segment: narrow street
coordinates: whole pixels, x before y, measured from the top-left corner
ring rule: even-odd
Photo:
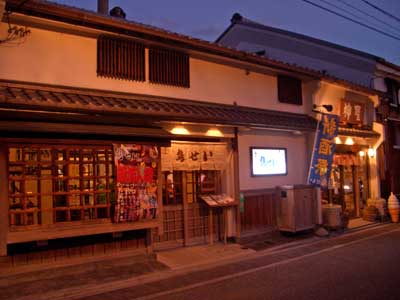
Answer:
[[[393,224],[382,228],[342,236],[338,238],[330,239],[293,249],[230,264],[225,266],[192,273],[142,285],[84,298],[88,300],[101,299],[239,299],[390,299],[400,299],[400,227]]]

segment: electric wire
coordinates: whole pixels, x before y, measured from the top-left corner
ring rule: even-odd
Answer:
[[[362,1],[368,5],[379,11],[384,14],[399,22],[400,22],[400,18],[397,17],[390,13],[375,5],[366,0],[360,0]]]
[[[357,18],[362,21],[366,22],[370,22],[370,21],[364,18],[359,16],[359,15],[352,13],[352,12],[345,9],[344,8],[337,5],[333,4],[330,2],[326,0],[318,0],[321,2],[325,3],[325,4],[333,7],[340,11],[341,11],[353,17]],[[400,32],[396,32],[396,34],[400,34]],[[378,24],[374,24],[375,26]],[[393,34],[395,34],[394,32]]]
[[[366,12],[351,4],[346,2],[345,0],[338,0],[336,1],[340,2],[348,7],[349,7],[363,14],[364,15],[376,20],[377,21],[395,30],[400,32],[400,29],[394,26],[393,25],[382,20],[373,15]]]
[[[349,21],[357,24],[364,27],[381,34],[396,40],[400,41],[400,38],[392,34],[388,33],[369,25],[363,23],[353,19],[349,17],[339,13],[335,11],[318,4],[308,0],[300,0],[302,1],[326,11],[343,18]]]

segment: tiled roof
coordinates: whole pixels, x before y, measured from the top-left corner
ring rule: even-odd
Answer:
[[[338,78],[334,76],[315,70],[294,64],[259,56],[256,54],[238,50],[218,44],[188,36],[152,26],[124,19],[107,16],[94,12],[43,0],[33,0],[26,2],[21,6],[20,0],[7,0],[7,9],[11,11],[15,11],[27,14],[88,27],[97,28],[103,30],[109,30],[129,35],[133,37],[136,35],[142,39],[155,38],[157,42],[170,43],[183,49],[192,49],[206,53],[227,57],[233,59],[288,72],[298,73],[301,76],[307,76],[320,79],[367,93],[380,95],[380,92],[371,88]]]
[[[257,109],[234,105],[228,105],[161,97],[139,95],[106,91],[73,88],[15,82],[8,82],[2,81],[0,85],[0,108],[27,109],[41,111],[49,111],[95,113],[101,115],[124,115],[148,117],[155,121],[177,121],[219,124],[239,126],[246,126],[281,129],[300,130],[312,130],[316,128],[316,121],[307,115],[268,110]]]
[[[232,25],[239,24],[260,29],[264,29],[270,31],[282,34],[314,43],[323,45],[331,48],[335,48],[340,50],[370,59],[375,60],[382,59],[375,55],[356,49],[337,44],[324,40],[316,38],[295,32],[273,27],[272,27],[244,17],[237,13],[235,13],[231,20]],[[221,36],[217,38],[217,41],[221,39],[225,32]]]
[[[352,136],[368,138],[376,138],[380,136],[381,135],[377,132],[370,130],[356,128],[340,127],[339,126],[339,130],[338,134],[341,135]]]

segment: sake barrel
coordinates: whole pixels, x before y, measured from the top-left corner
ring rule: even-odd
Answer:
[[[376,207],[374,206],[367,206],[363,211],[363,219],[370,222],[374,222],[376,220],[378,211]]]
[[[391,218],[393,222],[398,223],[399,221],[399,210],[400,208],[398,200],[396,196],[392,192],[388,199],[388,208]]]

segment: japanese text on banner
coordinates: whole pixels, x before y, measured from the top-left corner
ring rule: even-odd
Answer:
[[[338,133],[339,117],[336,115],[323,114],[321,119],[318,124],[315,140],[311,163],[308,179],[308,183],[323,186],[327,186],[329,178],[332,165],[333,155],[335,151],[335,144],[334,140]]]

